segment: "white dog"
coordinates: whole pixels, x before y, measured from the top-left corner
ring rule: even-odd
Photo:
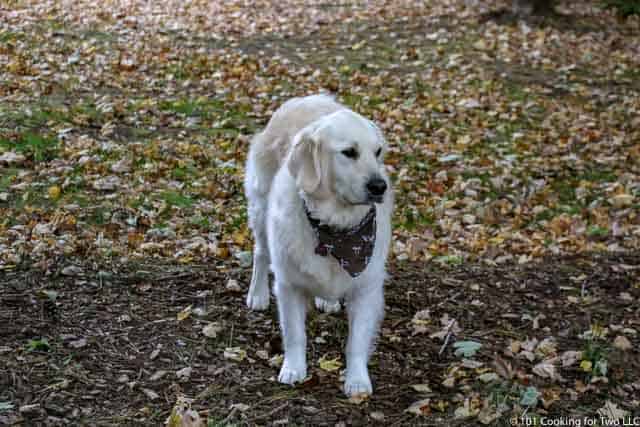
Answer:
[[[385,265],[391,237],[391,216],[393,200],[383,162],[386,144],[379,127],[324,94],[289,100],[275,112],[265,130],[253,137],[246,166],[245,189],[248,200],[249,223],[255,239],[252,279],[247,298],[247,306],[254,310],[267,309],[269,302],[268,270],[270,265],[275,277],[275,288],[285,353],[278,381],[289,385],[302,380],[307,376],[305,319],[308,299],[315,297],[318,308],[332,311],[340,308],[340,299],[345,299],[349,321],[349,335],[346,352],[347,367],[344,391],[348,396],[373,392],[367,365],[384,311],[383,288]]]

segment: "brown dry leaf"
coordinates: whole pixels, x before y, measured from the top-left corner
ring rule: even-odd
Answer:
[[[629,339],[624,336],[620,335],[619,335],[614,339],[613,346],[616,348],[623,351],[627,351],[633,348],[633,347]]]
[[[355,405],[359,405],[366,401],[370,398],[369,394],[365,393],[359,393],[353,395],[349,397],[348,401],[353,404]]]
[[[554,381],[561,378],[557,371],[555,363],[557,360],[557,358],[550,359],[546,359],[539,363],[535,365],[532,369],[535,374],[543,378],[548,378]]]
[[[204,335],[210,338],[216,338],[218,334],[219,333],[223,330],[223,326],[215,322],[213,322],[204,326],[202,330],[203,335]]]
[[[494,357],[493,365],[498,375],[508,380],[512,379],[514,375],[514,372],[511,364],[496,354]]]
[[[623,419],[628,413],[628,411],[618,408],[618,405],[608,400],[607,400],[603,407],[599,408],[597,412],[600,416],[612,421],[617,420]]]
[[[582,359],[582,352],[580,351],[564,351],[560,356],[561,363],[563,368],[566,368],[571,366],[578,361]]]

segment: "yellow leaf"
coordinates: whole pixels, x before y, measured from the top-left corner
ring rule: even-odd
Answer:
[[[49,187],[48,192],[50,198],[54,200],[56,200],[60,197],[61,193],[61,190],[59,186],[54,185],[54,186]]]
[[[366,41],[367,40],[362,40],[362,41],[357,43],[353,45],[352,45],[351,49],[354,50],[358,50],[362,48],[365,45]]]
[[[580,364],[580,368],[584,371],[587,372],[591,372],[592,370],[592,362],[587,360],[583,360]]]
[[[340,361],[339,357],[337,358],[331,359],[327,359],[323,356],[319,361],[319,365],[321,369],[328,372],[332,372],[337,371],[342,367],[342,363]]]
[[[182,321],[186,319],[191,315],[192,309],[192,305],[189,305],[178,313],[177,315],[177,319],[178,321]]]

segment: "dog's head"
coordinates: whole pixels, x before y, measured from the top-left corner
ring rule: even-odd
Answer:
[[[384,168],[383,159],[387,146],[381,131],[375,124],[354,112],[344,109],[323,117],[302,129],[294,138],[291,154],[288,159],[288,167],[291,174],[296,180],[298,187],[311,197],[322,199],[334,198],[341,203],[352,205],[376,203],[382,202],[388,184]]]

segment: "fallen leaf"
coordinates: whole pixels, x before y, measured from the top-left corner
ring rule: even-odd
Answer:
[[[404,411],[415,415],[422,416],[428,415],[431,413],[430,404],[430,400],[430,398],[424,399],[414,402]]]
[[[234,279],[230,279],[227,283],[226,285],[226,289],[229,291],[239,293],[243,291],[239,284],[238,285],[238,281]]]
[[[411,388],[416,391],[422,393],[430,393],[431,391],[430,387],[426,384],[414,384],[416,385],[411,385]]]
[[[216,338],[219,332],[223,331],[223,327],[217,323],[213,322],[215,323],[210,323],[204,326],[202,330],[203,335],[210,338]]]
[[[192,312],[192,305],[190,305],[179,311],[177,315],[177,320],[178,322],[183,321],[189,317],[191,317],[190,316]]]
[[[609,420],[619,420],[627,416],[628,412],[622,409],[618,408],[616,404],[608,400],[607,400],[603,407],[599,408],[597,412],[601,417],[605,417]]]
[[[520,400],[520,405],[531,407],[536,407],[540,394],[536,388],[530,385],[523,393]]]
[[[618,350],[626,351],[632,349],[633,347],[629,339],[624,336],[620,335],[618,335],[614,340],[613,344],[615,348],[620,349]]]
[[[453,344],[453,346],[456,350],[454,354],[457,356],[463,356],[467,358],[474,356],[477,351],[481,348],[482,344],[474,341],[458,341]]]
[[[490,372],[482,374],[478,378],[479,380],[485,383],[487,383],[498,380],[500,378],[499,377],[496,373]]]
[[[369,394],[365,393],[358,393],[349,397],[348,401],[352,404],[359,405],[366,401],[370,398]]]
[[[71,347],[76,349],[85,347],[87,344],[87,340],[84,338],[83,338],[73,341],[71,341],[67,344]]]
[[[582,352],[580,351],[566,351],[560,355],[560,359],[562,364],[562,367],[565,368],[572,366],[575,363],[582,358]]]
[[[179,380],[188,380],[190,377],[192,372],[192,368],[190,367],[186,367],[176,371],[176,375]]]
[[[247,355],[246,351],[239,347],[229,347],[224,349],[223,357],[228,360],[233,360],[231,361],[239,362],[243,361],[246,357]]]
[[[230,407],[230,409],[236,409],[241,412],[246,412],[250,407],[249,405],[241,403],[235,403],[237,404],[232,404]]]
[[[151,400],[157,400],[160,396],[154,391],[150,389],[146,388],[143,388],[141,389],[145,396]]]
[[[339,357],[331,359],[329,359],[324,356],[320,358],[319,363],[320,368],[325,371],[330,372],[334,372],[339,370],[343,366],[341,362]]]
[[[532,370],[535,374],[543,378],[548,378],[552,380],[556,380],[560,378],[559,374],[557,372],[555,364],[554,364],[556,359],[547,359],[535,365]]]

